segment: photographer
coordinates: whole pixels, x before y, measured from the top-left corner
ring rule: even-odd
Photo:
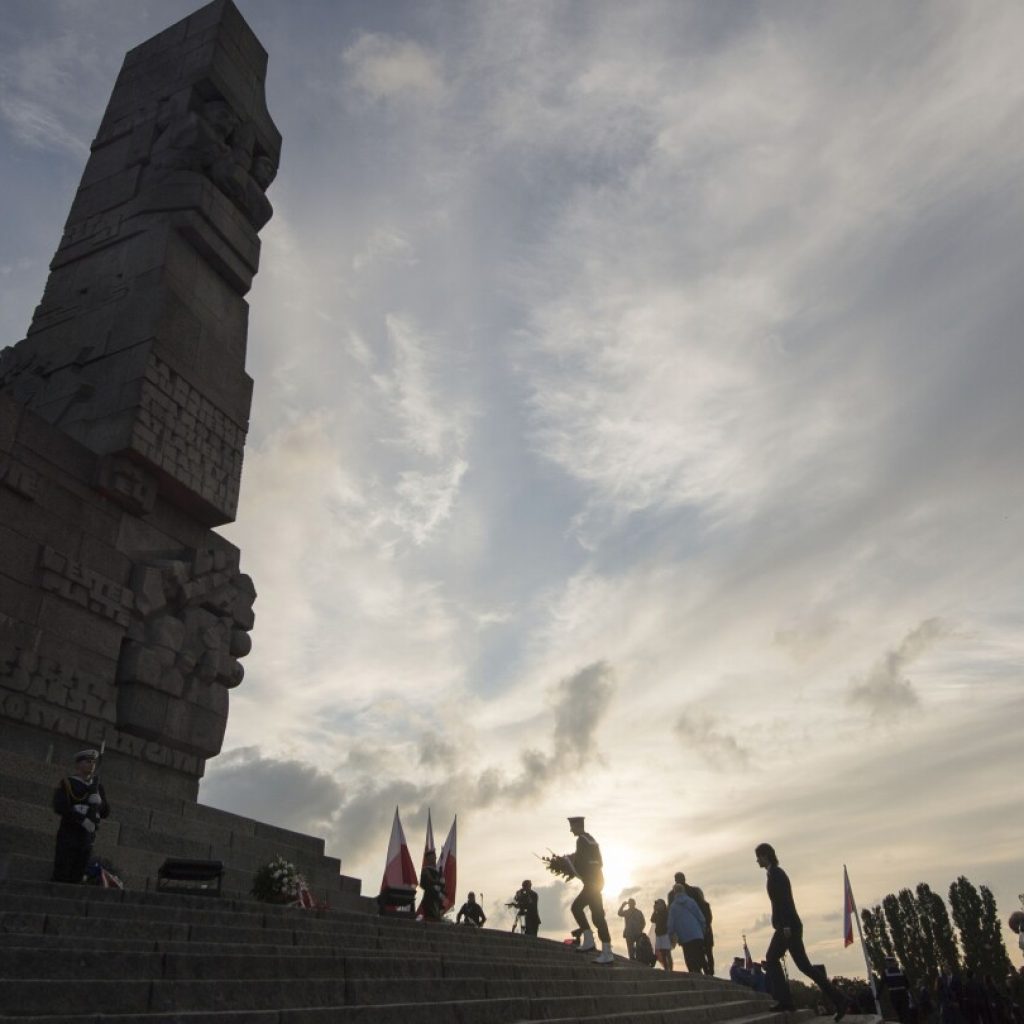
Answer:
[[[475,893],[471,891],[467,895],[467,900],[462,906],[458,912],[456,918],[456,924],[460,924],[464,923],[478,928],[482,927],[486,921],[486,916],[481,906],[476,901]]]
[[[52,804],[54,812],[62,818],[57,833],[52,881],[75,884],[80,883],[92,853],[95,837],[100,820],[109,816],[110,808],[96,772],[99,755],[98,750],[88,749],[76,753],[74,773],[64,778],[54,792]]]
[[[523,918],[524,934],[536,936],[541,922],[538,906],[538,895],[532,888],[532,881],[528,879],[523,881],[520,889],[516,893],[512,901],[518,915]]]

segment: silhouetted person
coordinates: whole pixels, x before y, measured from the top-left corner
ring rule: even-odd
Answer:
[[[61,819],[56,838],[52,880],[56,882],[80,883],[91,856],[99,822],[111,813],[103,788],[95,772],[100,753],[92,749],[78,751],[75,757],[75,771],[60,782],[53,794],[52,807]]]
[[[706,922],[698,904],[685,891],[680,883],[676,888],[673,901],[669,909],[669,935],[681,944],[687,969],[691,973],[703,974],[706,966],[706,953],[704,941]]]
[[[421,913],[424,920],[431,921],[441,921],[443,912],[443,903],[444,881],[437,868],[435,854],[431,851],[426,856],[426,861],[421,869],[420,886],[423,891],[421,906]]]
[[[513,901],[518,912],[523,918],[524,934],[536,936],[541,922],[539,915],[539,903],[538,894],[533,890],[531,879],[522,881],[522,885],[515,895]]]
[[[486,921],[486,916],[480,904],[476,902],[475,893],[471,891],[467,895],[467,899],[458,912],[456,918],[456,924],[465,923],[479,928],[483,926]]]
[[[712,925],[713,914],[703,892],[699,887],[688,884],[684,872],[675,872],[674,878],[675,886],[682,885],[689,896],[696,902],[702,913],[706,922],[705,935],[706,974],[714,975],[714,956],[713,952],[714,940]],[[675,889],[670,891],[667,902],[670,907]]]
[[[618,916],[624,918],[624,928],[623,935],[627,948],[627,954],[630,960],[636,960],[636,941],[642,935],[646,924],[646,920],[642,912],[637,908],[635,899],[630,898],[622,903],[618,910]]]
[[[595,929],[602,944],[602,950],[595,962],[610,965],[614,960],[603,902],[603,862],[598,843],[584,828],[584,817],[569,817],[570,830],[577,839],[575,853],[566,857],[572,867],[574,874],[583,882],[583,887],[571,905],[570,910],[581,931],[580,951],[595,950],[594,938],[584,910],[589,908]]]
[[[834,988],[829,981],[823,967],[812,965],[804,948],[802,922],[796,910],[789,878],[780,866],[774,848],[765,842],[755,848],[756,863],[767,871],[767,890],[772,910],[771,921],[774,931],[766,956],[769,984],[776,1001],[773,1011],[791,1011],[795,1008],[787,980],[782,967],[782,958],[788,952],[797,968],[816,983],[834,1007],[834,1020],[838,1023],[846,1014],[846,1001]]]
[[[668,933],[669,910],[665,900],[658,898],[655,902],[651,912],[651,921],[655,929],[655,955],[666,971],[673,971],[673,961],[671,949],[671,940]]]
[[[880,987],[888,992],[890,1001],[901,1024],[908,1024],[911,1019],[911,1003],[909,982],[895,957],[885,957],[884,969],[879,979]]]

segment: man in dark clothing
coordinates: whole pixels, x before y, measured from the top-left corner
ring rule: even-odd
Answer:
[[[911,1004],[909,982],[895,957],[886,957],[883,972],[879,979],[880,995],[882,990],[888,991],[891,1004],[901,1024],[908,1024],[911,1019]]]
[[[436,858],[433,851],[429,851],[425,856],[425,860],[421,870],[420,885],[423,895],[419,912],[425,921],[442,921],[443,907],[442,899],[444,891],[444,881],[436,865]]]
[[[486,921],[486,916],[480,904],[476,903],[475,893],[471,891],[467,895],[467,900],[459,910],[456,917],[456,923],[461,924],[465,919],[465,923],[479,928],[483,926]]]
[[[521,889],[515,895],[513,901],[519,915],[523,916],[523,928],[526,935],[536,936],[541,922],[539,915],[539,904],[538,895],[532,888],[532,882],[528,879],[523,881]]]
[[[92,749],[79,751],[75,758],[75,772],[63,779],[54,792],[52,804],[54,811],[61,819],[56,838],[52,881],[76,884],[81,882],[87,865],[91,857],[99,821],[109,816],[110,810],[103,787],[95,773],[100,752]]]
[[[686,894],[692,898],[697,904],[706,921],[705,948],[705,955],[706,963],[704,973],[710,976],[714,975],[714,958],[713,949],[714,939],[712,927],[712,911],[700,887],[688,885],[684,872],[675,872],[674,879],[676,885],[682,885]],[[668,893],[667,906],[671,907],[675,892],[675,888]]]
[[[635,899],[630,898],[622,903],[618,910],[618,915],[624,919],[624,930],[623,935],[627,948],[627,954],[630,960],[636,960],[636,941],[643,933],[646,923],[646,919],[642,912],[637,908]]]
[[[570,910],[581,931],[581,941],[578,951],[590,951],[595,949],[594,936],[583,909],[590,908],[594,926],[602,943],[602,950],[594,962],[608,964],[615,962],[603,902],[603,862],[597,841],[584,830],[584,817],[569,817],[569,829],[577,838],[575,853],[566,857],[574,873],[583,882],[583,887],[571,905]]]
[[[794,1006],[788,983],[782,968],[782,958],[788,952],[799,970],[814,981],[835,1007],[834,1019],[837,1023],[845,1016],[846,1000],[831,986],[823,967],[812,966],[805,949],[802,937],[802,922],[796,910],[789,878],[780,866],[774,850],[769,844],[763,843],[756,848],[755,853],[758,865],[767,870],[767,890],[772,910],[771,921],[774,931],[766,956],[770,989],[777,1002],[772,1008],[774,1012],[794,1010]]]

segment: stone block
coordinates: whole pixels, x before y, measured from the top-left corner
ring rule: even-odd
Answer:
[[[73,556],[77,555],[81,542],[81,531],[71,521],[61,518],[47,504],[52,491],[48,481],[44,479],[40,481],[39,500],[29,501],[0,485],[0,520],[8,529],[39,544],[47,543]],[[5,567],[0,563],[0,572]]]
[[[51,632],[88,650],[109,658],[117,658],[124,633],[124,627],[107,617],[71,602],[57,594],[43,593],[36,622],[44,632]]]
[[[142,1012],[147,1009],[150,982],[121,980],[111,981],[97,981],[78,979],[74,985],[40,985],[36,980],[22,981],[0,980],[0,1006],[17,1005],[23,1014],[37,1016],[56,1013],[115,1013]]]
[[[36,623],[43,598],[38,590],[13,579],[0,570],[0,616],[10,617],[14,622],[32,625]]]
[[[255,822],[255,833],[256,837],[319,856],[323,855],[325,843],[323,839],[307,835],[261,822]]]
[[[39,546],[39,542],[9,529],[5,525],[0,525],[0,565],[6,575],[27,586],[32,586],[36,583]]]
[[[174,834],[158,833],[148,829],[142,830],[129,825],[121,829],[120,844],[126,846],[161,854],[166,857],[177,857],[191,859],[209,859],[214,855],[209,842],[189,839]]]
[[[10,453],[13,449],[22,413],[23,407],[8,396],[0,393],[0,453]]]

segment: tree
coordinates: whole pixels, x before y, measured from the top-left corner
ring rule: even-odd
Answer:
[[[950,886],[949,897],[953,919],[959,931],[963,954],[963,963],[964,969],[978,974],[986,960],[986,942],[982,922],[984,910],[982,898],[972,883],[964,876],[960,876]]]
[[[919,927],[917,907],[910,889],[902,889],[898,895],[890,894],[885,897],[882,904],[890,931],[894,953],[910,979],[919,984],[928,977],[928,966],[929,958],[923,949],[923,938]]]
[[[945,904],[941,897],[932,891],[927,884],[922,882],[916,888],[919,916],[921,923],[922,932],[926,932],[934,954],[934,968],[941,970],[944,965],[948,965],[955,970],[959,967],[960,955],[957,943]]]
[[[982,973],[990,973],[994,979],[1004,979],[1013,969],[1003,938],[994,895],[986,885],[979,886],[982,903],[982,913],[981,928],[983,939],[983,948]]]
[[[885,918],[880,905],[876,905],[873,909],[862,909],[861,916],[863,927],[863,942],[874,972],[881,974],[884,969],[885,957],[894,955],[891,940],[887,930]]]

